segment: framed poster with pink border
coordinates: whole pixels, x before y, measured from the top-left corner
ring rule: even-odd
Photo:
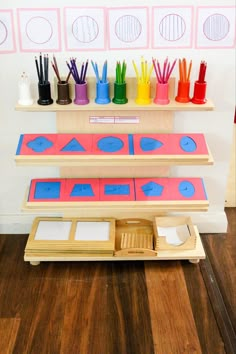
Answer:
[[[193,6],[178,6],[174,7],[170,6],[158,6],[152,8],[152,48],[188,48],[192,47],[193,39],[193,27]]]
[[[105,8],[101,7],[64,7],[64,20],[65,46],[67,51],[90,50],[105,50],[105,35],[106,31],[105,24],[106,24],[105,17]]]
[[[20,50],[24,52],[34,52],[39,51],[56,52],[61,50],[61,41],[60,18],[60,13],[59,9],[55,8],[33,8],[35,9],[27,8],[22,9],[17,9],[18,27]]]
[[[120,7],[118,8],[108,8],[108,43],[109,49],[144,49],[148,48],[149,44],[148,40],[149,38],[149,26],[148,7]]]
[[[14,31],[13,20],[13,11],[11,10],[0,10],[0,54],[5,53],[12,53],[16,51],[15,35]]]
[[[224,7],[225,6],[219,7],[198,7],[197,10],[196,36],[195,40],[195,44],[196,48],[231,48],[235,46],[235,11],[236,7],[232,6]]]

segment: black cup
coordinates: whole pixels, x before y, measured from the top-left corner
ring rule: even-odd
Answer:
[[[37,101],[39,105],[49,105],[53,103],[53,98],[52,100],[51,95],[50,82],[48,82],[41,84],[42,83],[38,83],[38,89],[39,97],[38,101]]]

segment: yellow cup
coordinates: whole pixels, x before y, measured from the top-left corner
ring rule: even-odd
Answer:
[[[138,83],[137,88],[137,96],[135,102],[140,105],[147,105],[151,103],[150,92],[150,82],[148,83]]]

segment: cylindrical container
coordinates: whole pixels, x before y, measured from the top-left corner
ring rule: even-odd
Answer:
[[[206,82],[200,82],[196,81],[194,85],[194,90],[193,97],[191,101],[195,104],[202,104],[206,103],[207,99],[206,98],[206,89],[207,85]]]
[[[137,96],[135,102],[140,105],[146,105],[151,103],[150,94],[150,83],[138,83],[137,88]]]
[[[126,83],[119,83],[115,82],[114,85],[114,98],[112,100],[113,103],[118,104],[124,104],[128,102],[128,100],[126,96]]]
[[[109,91],[109,82],[102,83],[104,82],[100,82],[96,83],[96,94],[95,103],[100,104],[107,104],[111,102]]]
[[[154,99],[154,103],[162,105],[164,105],[168,104],[170,100],[169,99],[169,84],[167,83],[161,83],[157,82],[156,85],[156,94]]]
[[[182,103],[186,103],[190,101],[189,93],[190,89],[190,81],[185,82],[179,81],[178,83],[178,87],[177,96],[175,98],[176,101]]]
[[[58,97],[56,101],[57,104],[64,105],[70,104],[72,101],[70,97],[69,96],[69,86],[68,82],[64,81],[62,81],[57,83],[57,91]]]
[[[75,84],[75,96],[74,103],[78,105],[85,105],[89,103],[89,100],[87,94],[87,82],[86,82],[82,84]]]
[[[42,83],[38,83],[38,91],[39,95],[38,104],[43,105],[49,105],[53,103],[53,98],[52,100],[51,95],[50,82],[48,82],[41,84]]]
[[[28,105],[32,105],[33,103],[33,101],[30,88],[30,82],[19,82],[18,87],[18,91],[19,95],[18,104],[27,106]]]

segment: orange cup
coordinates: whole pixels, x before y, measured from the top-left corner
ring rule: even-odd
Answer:
[[[175,99],[177,102],[186,103],[190,101],[189,93],[190,89],[190,81],[184,82],[180,81],[178,82],[178,86],[177,97],[176,95]]]

